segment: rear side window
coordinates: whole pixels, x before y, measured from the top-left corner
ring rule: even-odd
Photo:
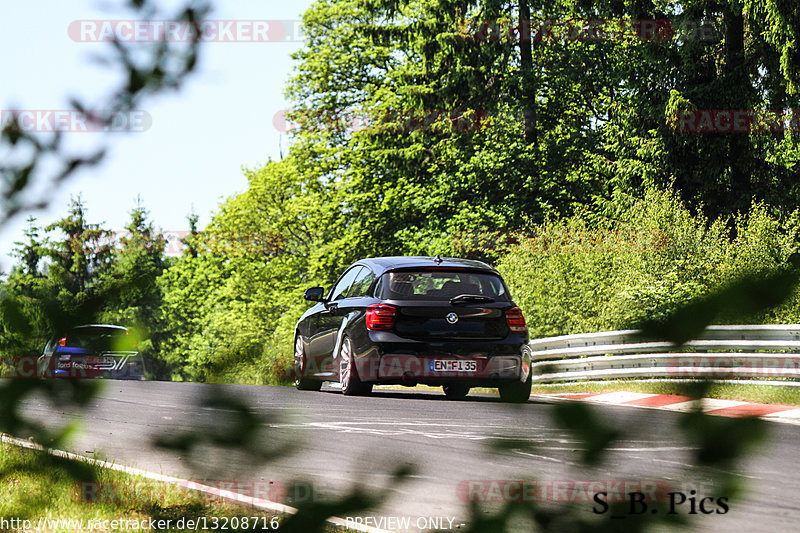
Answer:
[[[368,291],[375,277],[375,276],[369,268],[364,267],[357,275],[348,293],[348,297],[359,297],[368,296]]]
[[[509,297],[502,281],[498,275],[484,272],[464,271],[405,271],[389,272],[384,274],[381,281],[381,299],[446,301],[463,294],[489,297],[497,301],[509,301]]]
[[[356,266],[347,271],[338,282],[332,291],[329,297],[329,301],[335,301],[348,297],[348,292],[355,279],[364,267],[360,266]]]

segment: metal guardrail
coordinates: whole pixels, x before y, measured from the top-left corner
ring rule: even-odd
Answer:
[[[661,341],[651,342],[644,340],[637,330],[628,330],[572,335],[535,339],[530,344],[534,383],[551,383],[626,378],[642,379],[657,378],[732,380],[741,379],[800,380],[800,324],[788,325],[739,325],[709,326],[698,339],[679,345]]]

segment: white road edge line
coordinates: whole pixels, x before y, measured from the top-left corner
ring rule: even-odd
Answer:
[[[57,449],[46,448],[39,444],[26,440],[17,438],[0,432],[0,442],[5,443],[32,450],[44,451],[56,457],[82,462],[125,473],[139,476],[161,482],[174,484],[192,490],[212,495],[226,500],[249,505],[268,511],[289,515],[297,514],[298,509],[273,501],[245,495],[184,479],[108,462]],[[341,528],[367,533],[395,533],[391,531],[348,521],[338,517],[330,517],[326,521],[331,524]]]

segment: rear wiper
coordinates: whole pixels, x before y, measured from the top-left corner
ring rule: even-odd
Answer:
[[[481,295],[461,294],[450,299],[450,304],[467,303],[491,303],[495,301],[493,298]]]

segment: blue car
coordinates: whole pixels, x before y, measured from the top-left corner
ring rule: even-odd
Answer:
[[[64,332],[58,332],[51,337],[39,358],[37,366],[39,376],[45,378],[105,378],[141,380],[145,379],[145,368],[142,358],[137,349],[135,342],[128,329],[121,326],[100,324],[93,324],[74,327]]]

